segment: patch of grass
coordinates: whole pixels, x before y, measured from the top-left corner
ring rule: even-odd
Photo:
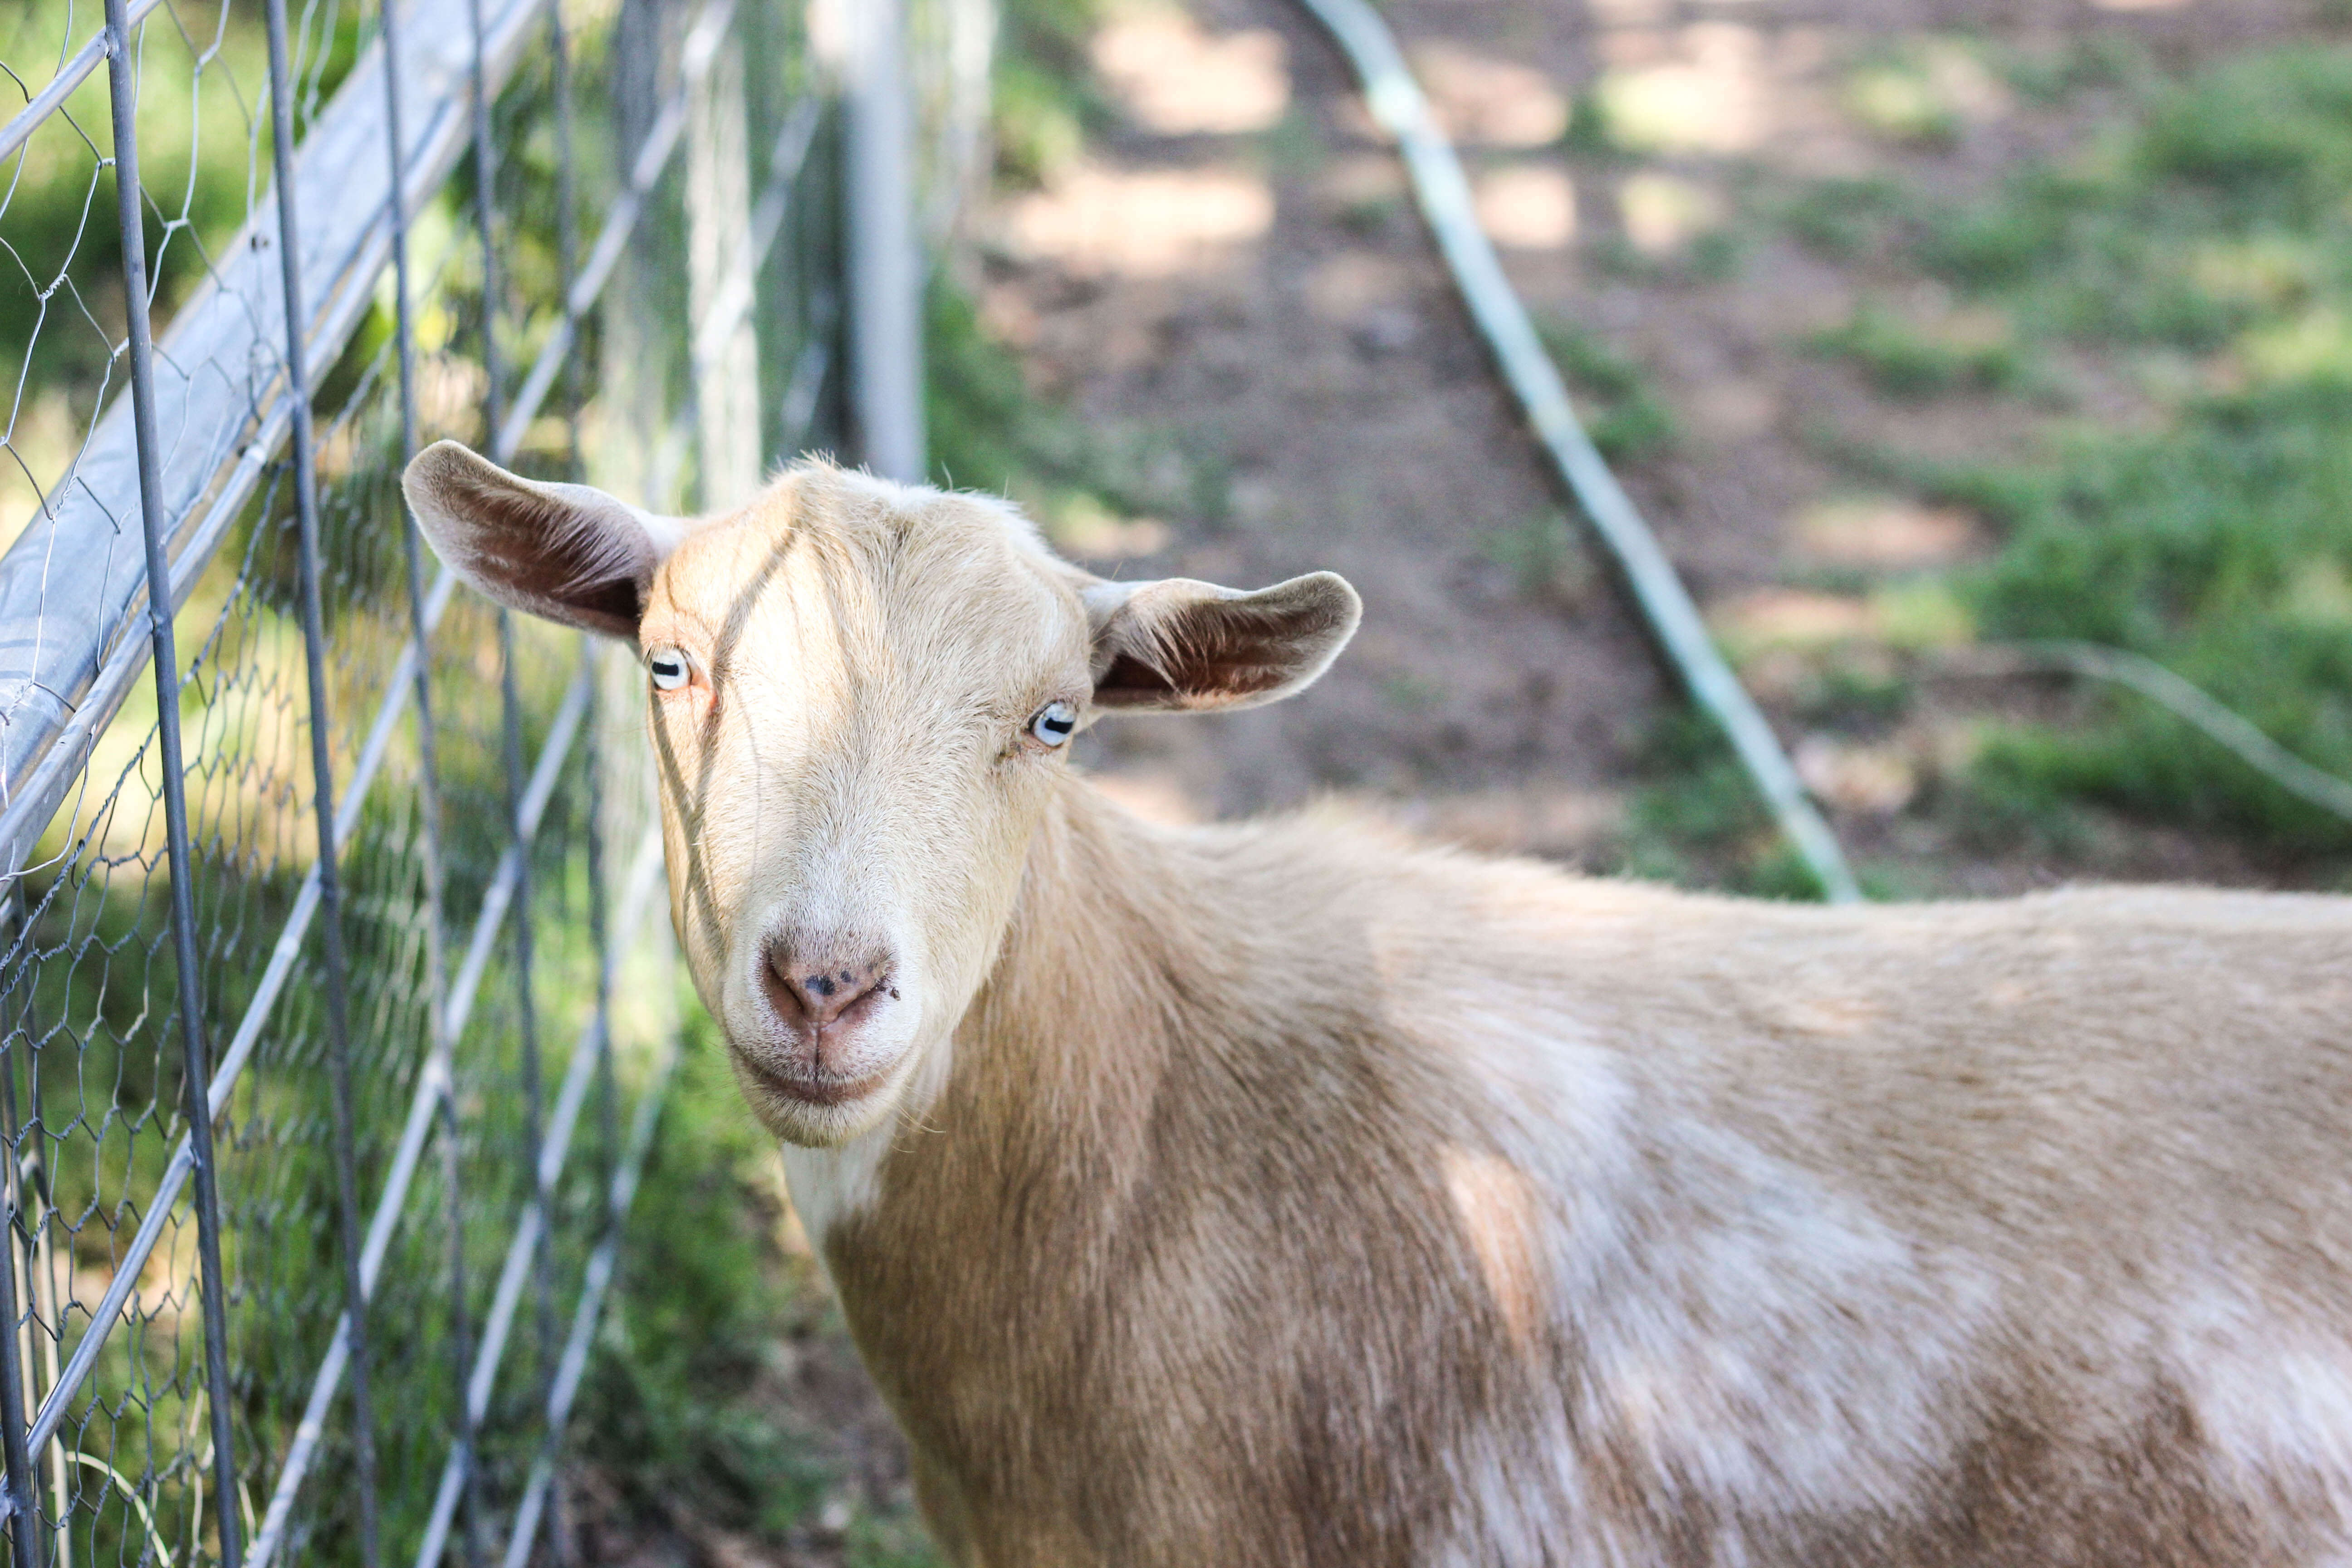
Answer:
[[[667,1122],[635,1201],[625,1262],[629,1285],[616,1292],[581,1397],[581,1457],[608,1472],[622,1488],[621,1507],[661,1525],[681,1520],[777,1541],[805,1523],[841,1480],[823,1459],[813,1424],[786,1405],[775,1358],[792,1340],[844,1332],[808,1258],[788,1256],[778,1236],[783,1203],[773,1142],[743,1105],[714,1026],[698,1010],[664,1113]]]
[[[1612,157],[1622,152],[1608,108],[1607,97],[1591,86],[1576,92],[1571,100],[1569,122],[1559,138],[1563,151],[1590,157]]]
[[[868,1518],[855,1521],[844,1539],[845,1568],[937,1568],[940,1562],[926,1535],[911,1521]]]
[[[1357,197],[1343,203],[1337,215],[1338,221],[1349,233],[1360,238],[1371,238],[1385,233],[1406,209],[1405,198],[1400,195],[1384,193]]]
[[[1770,898],[1813,901],[1821,894],[1803,861],[1782,837],[1721,731],[1705,715],[1685,709],[1662,718],[1644,737],[1634,759],[1638,774],[1645,781],[1629,799],[1617,870],[1638,878]]]
[[[1076,162],[1083,148],[1087,99],[1066,81],[1018,55],[1009,55],[995,68],[990,122],[998,180],[1013,186],[1042,186],[1059,170]]]
[[[1066,410],[1030,391],[1017,353],[988,333],[971,299],[943,278],[934,279],[927,300],[926,403],[932,478],[943,485],[1009,495],[1054,534],[1067,520],[1076,534],[1100,536],[1103,523],[1139,518],[1187,518],[1209,531],[1222,524],[1230,510],[1226,470],[1213,457],[1192,455],[1164,431],[1131,431],[1124,440],[1083,428]]]
[[[1482,542],[1482,552],[1509,574],[1518,595],[1534,602],[1570,606],[1580,602],[1591,592],[1595,577],[1594,564],[1567,517],[1554,510],[1532,513],[1517,526],[1491,533]]]
[[[1997,52],[1994,58],[1999,76],[2021,100],[2045,108],[2059,105],[2081,91],[2106,88],[2127,87],[2145,83],[2154,70],[2145,45],[2134,33],[2102,30],[2053,46],[2012,47]]]
[[[1807,183],[1781,209],[1780,222],[1799,242],[1832,259],[1851,259],[1880,249],[1909,211],[1908,197],[1899,184],[1883,175],[1821,179]]]
[[[2139,651],[2199,684],[2309,762],[2352,776],[2352,590],[2339,586],[2352,579],[2352,377],[2308,379],[2194,403],[2176,427],[2150,437],[2084,436],[2038,467],[1957,475],[1953,490],[1971,494],[2007,536],[1999,556],[1960,582],[1983,634],[1995,639],[2080,638]],[[2118,697],[2097,721],[1990,754],[2011,785],[2023,778],[2134,812],[2232,830],[2298,848],[2352,848],[2352,827],[2293,798],[2164,712],[2135,698]]]
[[[1716,228],[1700,234],[1691,241],[1686,253],[1686,264],[1693,277],[1703,282],[1720,283],[1728,281],[1738,274],[1745,255],[1745,247],[1739,236],[1729,228]]]
[[[2045,731],[2011,724],[1984,736],[1978,752],[1963,773],[1940,782],[1934,803],[1937,815],[1951,825],[1957,842],[1979,853],[1997,853],[2022,848],[2060,860],[2081,859],[2094,838],[2082,799],[2064,781],[2063,769],[2052,769],[2052,734]]]
[[[1957,140],[1962,122],[1957,110],[1939,91],[1931,75],[1911,60],[1890,59],[1865,64],[1852,72],[1844,85],[1843,102],[1848,114],[1870,132],[1891,142],[1918,145],[1945,146]]]
[[[993,67],[990,116],[998,178],[1014,186],[1038,185],[1078,156],[1087,132],[1108,123],[1113,117],[1093,83],[1086,44],[1107,9],[1103,0],[1009,0],[1001,8],[1000,43]]]
[[[2204,354],[2319,296],[2352,293],[2352,48],[2304,46],[2244,54],[2184,81],[2143,87],[2134,94],[2137,113],[2066,159],[2038,162],[2020,171],[1991,198],[1924,221],[1916,259],[1966,291],[2013,300],[2022,331],[2094,342],[2147,342]]]
[[[1853,732],[1882,730],[1909,711],[1915,694],[1912,683],[1897,672],[1835,661],[1821,670],[1799,694],[1798,714],[1811,727]]]
[[[1637,463],[1670,451],[1678,435],[1672,415],[1650,392],[1641,369],[1586,328],[1554,319],[1538,323],[1544,345],[1580,399],[1578,412],[1597,448],[1612,462]]]
[[[1268,176],[1279,184],[1307,181],[1328,162],[1328,150],[1324,137],[1308,112],[1295,103],[1275,124],[1254,138],[1255,149]]]
[[[1424,714],[1436,711],[1444,704],[1446,695],[1444,689],[1431,679],[1409,671],[1401,671],[1383,678],[1379,688],[1382,700],[1400,712],[1410,714]]]
[[[1927,335],[1885,310],[1867,305],[1858,308],[1846,325],[1816,334],[1810,342],[1815,351],[1852,362],[1876,390],[1897,399],[1918,400],[1965,391],[2003,392],[2019,387],[2024,377],[2020,353],[2006,338],[1982,342],[1966,342]]]

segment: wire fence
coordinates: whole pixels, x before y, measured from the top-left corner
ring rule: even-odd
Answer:
[[[630,661],[457,593],[404,518],[396,478],[419,443],[449,435],[540,477],[588,479],[661,511],[738,500],[777,456],[840,441],[842,279],[826,14],[768,0],[31,0],[0,23],[0,64],[22,102],[0,128],[0,1135],[11,1246],[0,1272],[0,1503],[12,1562],[264,1567],[301,1555],[375,1564],[563,1561],[562,1434],[620,1262],[617,1240],[679,1041],[656,828]],[[973,5],[942,0],[913,19],[929,193],[951,189],[969,168]]]

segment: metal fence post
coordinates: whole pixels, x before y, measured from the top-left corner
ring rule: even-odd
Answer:
[[[523,820],[524,759],[513,618],[503,607],[498,612],[503,765],[509,837],[518,859],[513,907],[514,975],[521,1081],[525,1102],[525,1167],[544,1216],[534,1250],[532,1279],[541,1391],[551,1384],[557,1351],[551,1249],[552,1211],[541,1171],[545,1107],[534,984],[535,953],[530,837]],[[504,422],[503,388],[496,342],[498,278],[494,221],[495,160],[485,79],[479,0],[473,1],[476,27],[471,90],[477,152],[477,205],[483,259],[483,317],[481,326],[485,370],[486,427],[496,433]]]
[[[467,0],[473,44],[467,83],[476,174],[475,205],[481,251],[481,350],[484,373],[484,429],[494,437],[503,419],[503,372],[497,338],[499,279],[495,221],[496,149],[492,140],[482,0]],[[523,1030],[533,1032],[530,1016],[529,845],[520,834],[516,814],[520,788],[520,733],[514,712],[511,620],[502,607],[496,614],[507,731],[505,764],[509,823],[520,863],[516,901],[518,962]],[[478,1419],[468,1392],[462,1392],[460,1404],[465,1458],[463,1491],[468,1563],[478,1561],[483,1552]],[[453,1255],[462,1260],[463,1232],[453,1238]]]
[[[19,1568],[38,1568],[40,1562],[37,1485],[26,1436],[30,1418],[20,1340],[17,1232],[21,1224],[21,1182],[12,1179],[5,1184],[7,1260],[0,1269],[0,1405],[5,1405],[5,1425],[0,1425],[0,1453],[5,1453],[7,1488],[0,1504],[6,1510],[15,1561]],[[6,1059],[0,1059],[0,1113],[5,1116],[4,1153],[12,1177],[20,1167],[19,1146],[21,1130],[17,1121],[13,1080],[16,1051],[31,1058],[29,1040],[22,1031],[13,1031]],[[13,889],[8,901],[20,931],[26,929],[26,910],[21,892]]]
[[[751,310],[740,308],[756,284],[751,226],[751,178],[744,63],[737,51],[722,51],[690,95],[685,188],[688,235],[688,352],[700,500],[708,509],[737,504],[757,489],[761,470],[760,370]],[[704,325],[710,321],[725,329],[715,333]]]
[[[453,1049],[446,1012],[447,991],[446,879],[437,741],[432,703],[431,642],[423,542],[415,521],[402,506],[404,557],[409,597],[411,635],[418,651],[415,675],[422,872],[425,887],[428,1073],[439,1075],[435,1116],[438,1124],[444,1216],[450,1240],[449,1287],[450,1377],[460,1424],[452,1442],[468,1444],[466,1390],[473,1353],[465,1253],[458,1114],[450,1060]],[[391,170],[388,219],[391,226],[400,430],[399,456],[404,465],[418,449],[414,314],[411,284],[399,39],[396,0],[381,0],[380,12],[384,63],[386,142]],[[479,1522],[473,1489],[467,1488],[462,1534],[468,1565],[479,1560]]]
[[[278,208],[282,299],[287,328],[287,366],[299,547],[299,605],[310,704],[310,729],[326,997],[333,1142],[352,1405],[352,1439],[362,1562],[365,1568],[377,1568],[379,1554],[373,1417],[369,1373],[367,1298],[362,1277],[362,1224],[358,1193],[349,1021],[347,956],[343,938],[340,862],[331,742],[331,716],[320,588],[321,568],[315,456],[299,257],[299,230],[293,175],[293,109],[284,0],[266,0],[274,164]]]
[[[924,277],[913,213],[912,111],[900,0],[851,0],[845,133],[847,176],[846,222],[853,406],[862,458],[876,474],[905,482],[921,482],[927,472],[922,400],[921,321]]]
[[[197,1222],[208,1413],[214,1448],[214,1489],[221,1568],[238,1568],[242,1554],[226,1344],[226,1283],[223,1273],[217,1178],[210,1103],[210,1064],[204,1027],[180,715],[180,686],[165,539],[170,526],[161,479],[141,186],[137,165],[136,75],[124,0],[106,0],[112,134],[141,501],[148,612],[157,701],[156,736],[166,824],[173,942]]]
[[[577,279],[577,198],[570,45],[560,0],[550,0],[548,17],[557,150],[557,265],[559,297],[569,302]],[[560,1337],[552,1284],[555,1190],[540,1154],[542,1133],[534,1110],[530,1148],[538,1199],[547,1221],[539,1259],[535,1305],[541,1349],[540,1408],[552,1410]],[[595,1016],[599,1052],[609,1049],[601,980],[604,950],[600,826],[596,818],[595,731],[598,717],[593,672],[593,638],[580,634],[583,663],[591,669],[583,725],[583,763],[588,774],[586,840],[592,951],[601,981]],[[542,1447],[550,1467],[551,1503],[545,1510],[544,1526],[556,1563],[565,1568],[576,1561],[564,1472],[560,1464],[563,1433],[551,1418]],[[561,382],[569,479],[581,478],[580,379],[574,363],[568,359]]]

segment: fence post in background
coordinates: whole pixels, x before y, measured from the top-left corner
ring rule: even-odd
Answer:
[[[845,215],[853,410],[861,458],[877,476],[918,483],[927,475],[922,392],[921,324],[924,270],[914,222],[913,117],[901,0],[844,0],[847,26],[845,108]]]
[[[639,224],[618,261],[599,310],[599,437],[588,456],[588,480],[658,510],[675,510],[675,497],[658,492],[654,479],[664,465],[660,449],[668,421],[664,395],[666,342],[655,318],[663,270],[658,253],[672,231],[667,223]],[[614,142],[624,169],[633,164],[654,126],[664,93],[665,58],[676,56],[674,16],[679,8],[667,0],[623,0],[613,28],[611,95]]]
[[[36,1349],[49,1388],[58,1381],[58,1339],[63,1331],[54,1265],[55,1215],[47,1152],[42,1145],[43,1103],[35,1037],[35,985],[27,975],[19,1011],[0,1046],[0,1144],[10,1163],[7,1177],[9,1222],[24,1251],[9,1259],[15,1278],[0,1281],[0,1321],[13,1326],[16,1372],[0,1359],[0,1390],[14,1377],[21,1397],[10,1409],[20,1411],[27,1433],[41,1400],[41,1384],[36,1373]],[[51,1478],[53,1556],[60,1562],[71,1561],[70,1507],[73,1486],[63,1444],[54,1441],[45,1447]],[[14,950],[29,966],[34,962],[30,908],[21,876],[0,897],[1,929],[15,933]],[[27,1115],[20,1119],[15,1080],[19,1056],[25,1071]],[[6,1494],[0,1492],[0,1517],[7,1516]],[[16,1279],[25,1279],[19,1313]],[[28,1156],[24,1140],[34,1139]]]
[[[701,504],[707,509],[735,505],[751,496],[762,476],[758,347],[750,311],[733,309],[735,292],[752,289],[749,150],[744,63],[739,51],[723,48],[690,95],[688,123],[686,186],[691,369]],[[715,336],[702,327],[708,321],[728,327]]]
[[[561,0],[549,0],[548,17],[557,150],[557,297],[568,302],[572,296],[577,268],[577,196],[570,47]],[[586,838],[591,944],[598,973],[595,1012],[599,1052],[609,1058],[609,1015],[604,979],[604,900],[601,824],[597,818],[596,688],[592,675],[599,640],[585,632],[579,634],[582,661],[589,668],[588,705],[583,725],[587,787]],[[544,1526],[558,1568],[570,1568],[578,1559],[565,1471],[561,1465],[563,1434],[552,1426],[545,1436],[545,1450],[551,1468],[551,1500]],[[568,354],[560,382],[566,434],[566,479],[583,479],[582,401],[576,361]],[[552,1409],[558,1355],[558,1329],[551,1289],[542,1288],[538,1303],[542,1350],[540,1393],[541,1407]],[[556,1211],[553,1185],[541,1163],[537,1190],[551,1245]]]
[[[926,245],[938,247],[950,239],[964,207],[985,192],[990,172],[988,135],[998,9],[996,0],[911,0],[919,5],[928,5],[932,47],[911,54],[922,155],[918,163],[919,234]]]
[[[431,648],[424,545],[418,528],[404,504],[400,508],[412,637],[418,652],[413,688],[416,718],[421,858],[425,907],[426,1073],[437,1076],[436,1103],[445,1220],[450,1239],[449,1317],[452,1381],[459,1426],[452,1442],[466,1443],[466,1390],[473,1352],[467,1288],[458,1117],[446,1009],[447,991],[446,885],[438,752],[431,690]],[[399,424],[399,458],[403,466],[418,450],[414,312],[410,277],[398,23],[396,0],[381,0],[379,10],[384,64],[386,144],[392,175],[387,216],[391,229]],[[463,1531],[467,1563],[479,1561],[478,1512],[468,1506]]]
[[[0,1455],[5,1455],[6,1488],[0,1503],[6,1510],[14,1558],[17,1568],[37,1568],[40,1563],[37,1488],[26,1436],[31,1417],[20,1339],[17,1230],[21,1229],[20,1128],[16,1116],[13,1079],[16,1053],[32,1056],[26,1031],[12,1031],[7,1058],[0,1059],[0,1114],[5,1114],[5,1141],[0,1152],[10,1163],[5,1184],[7,1258],[0,1271]],[[20,882],[8,900],[18,932],[27,929]]]
[[[495,216],[496,148],[492,139],[483,0],[467,0],[472,40],[468,90],[475,166],[475,213],[482,255],[480,349],[484,372],[484,432],[493,441],[504,420],[503,373],[497,336],[499,276]],[[500,664],[505,784],[509,837],[519,861],[514,903],[520,1028],[533,1071],[530,1096],[537,1100],[535,1019],[531,1011],[529,844],[520,821],[521,768],[519,700],[513,675],[514,649],[510,614],[501,606],[495,615]],[[482,1520],[479,1429],[468,1385],[461,1388],[462,1492],[469,1563],[478,1559]],[[462,1261],[463,1229],[453,1237],[453,1253]],[[536,1171],[536,1114],[529,1170]]]
[[[142,214],[136,145],[136,70],[124,0],[106,0],[110,87],[119,226],[126,309],[126,337],[136,437],[149,620],[157,703],[156,739],[166,826],[174,957],[197,1223],[208,1415],[214,1448],[213,1482],[221,1568],[239,1568],[242,1552],[226,1346],[226,1282],[223,1273],[218,1194],[210,1102],[211,1070],[204,1027],[180,715],[180,687],[165,540],[170,527],[161,477]],[[12,1415],[11,1482],[24,1487],[29,1505],[29,1471],[19,1465],[23,1436]],[[37,1552],[20,1554],[23,1568],[37,1568]]]
[[[362,1225],[358,1194],[349,1022],[347,953],[344,945],[320,580],[321,566],[315,456],[299,258],[299,230],[294,184],[292,78],[288,48],[285,0],[268,0],[266,5],[273,153],[279,225],[281,298],[287,323],[287,367],[299,548],[300,615],[310,701],[310,756],[316,820],[320,932],[324,963],[333,1142],[352,1405],[352,1440],[362,1568],[376,1568],[379,1559],[373,1417],[369,1373],[366,1296],[362,1277]]]
[[[524,1119],[523,1167],[542,1216],[531,1262],[538,1358],[536,1384],[543,1392],[551,1386],[558,1351],[551,1244],[552,1216],[541,1159],[545,1110],[536,1002],[531,837],[523,815],[527,773],[513,616],[502,606],[496,616],[500,673],[501,742],[508,836],[516,868],[512,905],[514,982]],[[499,277],[495,220],[496,163],[487,86],[481,0],[473,0],[474,42],[470,89],[478,170],[476,201],[483,268],[481,337],[485,376],[485,428],[495,439],[506,418],[503,381],[497,346]],[[468,1458],[468,1487],[478,1485],[478,1464]]]

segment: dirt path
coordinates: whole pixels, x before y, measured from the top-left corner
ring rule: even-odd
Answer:
[[[1103,441],[1171,436],[1204,500],[1123,531],[1080,519],[1061,536],[1104,570],[1257,584],[1320,565],[1343,571],[1365,592],[1367,628],[1347,658],[1305,700],[1219,721],[1105,726],[1093,762],[1139,803],[1172,816],[1231,815],[1345,792],[1469,843],[1619,866],[1634,744],[1675,701],[1625,606],[1559,520],[1570,514],[1475,345],[1389,152],[1371,132],[1335,51],[1282,0],[1146,1],[1097,34],[1093,66],[1118,122],[1039,191],[1000,198],[982,219],[983,321],[1021,352],[1035,388],[1064,399]],[[2021,453],[2052,417],[2137,418],[2136,393],[2097,363],[2074,363],[2065,408],[1969,395],[1893,400],[1807,343],[1866,304],[1965,338],[1972,323],[1948,296],[1877,274],[1868,254],[1831,260],[1790,236],[1790,208],[1824,180],[1885,177],[1952,202],[1986,190],[2026,156],[2084,142],[2114,105],[2095,89],[2030,102],[1981,62],[1991,53],[2067,61],[2112,39],[2171,63],[2315,26],[2315,6],[2267,0],[1755,0],[1705,5],[1629,0],[1533,5],[1481,0],[1401,0],[1383,7],[1465,153],[1488,227],[1532,310],[1562,327],[1588,375],[1633,404],[1623,476],[1726,638],[1750,649],[1865,632],[1873,584],[1968,559],[1986,544],[1967,515],[1924,510],[1859,479],[1841,455],[1860,448],[1944,460]],[[2118,822],[2059,855],[1985,846],[1919,806],[1937,771],[1963,751],[1976,694],[1937,694],[1896,733],[1854,738],[1809,722],[1806,665],[1765,655],[1745,670],[1855,851],[1921,891],[1992,891],[2082,875],[2264,881],[2275,874],[2229,847]],[[1602,104],[1615,145],[1565,137],[1576,103]],[[1639,421],[1659,412],[1673,437],[1643,446]]]

